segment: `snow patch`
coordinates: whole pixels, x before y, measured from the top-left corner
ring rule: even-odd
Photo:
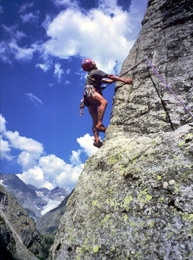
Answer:
[[[42,212],[41,210],[41,214],[42,216],[51,210],[57,207],[61,202],[62,201],[52,200],[49,199],[46,206],[44,206]]]

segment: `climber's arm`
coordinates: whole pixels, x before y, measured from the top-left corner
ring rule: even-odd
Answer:
[[[102,83],[107,84],[113,83],[115,81],[111,79],[102,79]]]
[[[107,75],[107,79],[108,77],[111,81],[112,79],[112,82],[114,82],[118,81],[130,84],[132,83],[132,79],[130,78],[123,78],[113,75]]]

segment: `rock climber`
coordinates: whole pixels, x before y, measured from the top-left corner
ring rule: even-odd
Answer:
[[[106,131],[106,127],[102,123],[105,111],[108,103],[106,99],[103,97],[102,92],[103,87],[101,87],[102,83],[107,84],[118,81],[128,84],[132,84],[132,79],[130,78],[121,78],[117,76],[108,74],[104,72],[101,70],[99,70],[95,62],[90,59],[84,59],[82,63],[82,68],[83,70],[88,72],[86,83],[84,88],[84,92],[82,100],[81,99],[80,109],[84,108],[84,105],[87,106],[93,122],[92,129],[94,136],[94,141],[93,145],[99,148],[102,146],[102,142],[100,140],[99,136],[99,132],[104,132]]]

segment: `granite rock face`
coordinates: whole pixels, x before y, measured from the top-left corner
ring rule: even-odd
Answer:
[[[50,252],[49,260],[126,260],[155,260],[159,259],[170,260],[193,260],[193,134],[193,127],[191,117],[168,91],[159,79],[155,77],[152,71],[148,72],[146,64],[142,62],[138,67],[127,74],[135,80],[132,85],[117,86],[114,101],[111,122],[108,128],[104,146],[93,156],[89,158],[81,175],[77,185],[67,204],[65,213],[61,220],[55,240]],[[153,52],[151,61],[189,110],[193,112],[193,88],[192,84],[193,74],[193,59],[192,24],[193,14],[190,0],[150,0],[143,22],[141,32],[129,55],[124,62],[121,74],[125,72]],[[163,107],[163,102],[170,117],[174,131]],[[159,91],[159,97],[154,87],[154,83]]]
[[[0,185],[0,258],[3,260],[10,259],[25,260],[46,259],[47,255],[46,256],[48,250],[46,247],[44,239],[36,229],[35,223],[18,203],[15,198],[6,191],[3,186]]]
[[[193,13],[190,1],[182,0],[156,1],[154,0],[148,2],[148,7],[143,22],[143,26],[140,34],[122,68],[122,73],[152,54],[150,60],[172,89],[189,109],[192,110],[193,104],[193,68],[193,32],[192,28],[193,18]],[[191,117],[186,113],[181,105],[154,74],[150,68],[150,73],[152,80],[149,75],[145,61],[127,75],[132,77],[134,81],[133,87],[127,86],[118,89],[114,101],[114,108],[112,114],[111,124],[109,128],[114,132],[118,133],[120,131],[114,130],[114,125],[119,126],[120,130],[143,134],[146,133],[154,133],[160,131],[170,131],[171,127],[166,114],[159,97],[152,82],[153,80],[165,105],[175,129],[182,125],[188,123]]]

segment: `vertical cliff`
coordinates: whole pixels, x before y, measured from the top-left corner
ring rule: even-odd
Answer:
[[[134,260],[141,259],[145,260],[168,259],[193,259],[193,183],[193,133],[192,118],[169,92],[158,78],[150,70],[150,76],[145,63],[141,63],[138,67],[128,73],[134,80],[132,85],[117,86],[114,101],[111,122],[108,128],[104,146],[92,157],[87,162],[74,191],[67,204],[66,212],[62,218],[55,240],[50,253],[50,259],[55,260],[75,259],[88,260],[130,259]],[[121,73],[125,72],[131,67],[137,64],[152,52],[151,61],[189,110],[193,111],[193,39],[192,30],[193,14],[190,0],[150,0],[142,25],[142,30],[129,55],[124,62]],[[160,90],[158,96],[155,86]]]
[[[17,259],[18,260],[29,260],[46,259],[47,255],[48,248],[46,247],[44,238],[40,234],[36,229],[35,223],[18,203],[15,198],[6,191],[3,186],[0,185],[0,259],[5,260]]]

